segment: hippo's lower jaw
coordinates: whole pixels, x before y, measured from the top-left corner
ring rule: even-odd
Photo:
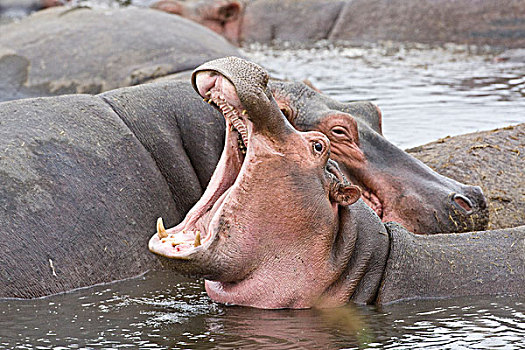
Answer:
[[[438,233],[479,231],[485,229],[488,222],[487,207],[480,187],[462,185],[436,174],[431,176],[442,181],[435,190],[429,184],[427,192],[423,187],[417,191],[405,185],[403,181],[372,167],[364,167],[360,169],[351,169],[345,168],[344,164],[340,167],[345,170],[350,181],[360,187],[363,201],[376,213],[383,223],[396,222],[401,224],[410,231],[419,234],[434,234]],[[343,162],[337,157],[333,158],[341,164]],[[449,193],[446,192],[448,184]],[[428,182],[432,184],[432,179]],[[436,198],[432,198],[433,193]]]
[[[227,123],[225,143],[221,159],[203,196],[180,224],[170,229],[165,230],[161,217],[157,222],[157,234],[152,237],[149,242],[149,250],[166,258],[198,261],[201,257],[200,253],[210,250],[217,237],[218,229],[213,229],[220,225],[219,220],[215,215],[220,209],[241,171],[249,143],[249,136],[253,125],[246,117],[246,112],[238,98],[233,85],[222,76],[211,72],[205,72],[197,75],[197,83],[202,96],[206,96],[205,101],[216,106],[223,114]],[[207,275],[204,271],[197,272],[193,271],[186,271],[190,274],[197,273]],[[205,260],[211,262],[212,258],[208,256]],[[205,271],[206,266],[202,266]]]

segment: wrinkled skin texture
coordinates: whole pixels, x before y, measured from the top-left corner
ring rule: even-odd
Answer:
[[[194,72],[194,87],[202,97],[211,99],[223,112],[227,123],[225,148],[205,194],[180,224],[166,231],[161,224],[148,243],[150,251],[172,260],[171,267],[180,272],[206,278],[206,289],[209,296],[218,302],[264,308],[298,308],[339,306],[350,300],[359,303],[388,303],[404,299],[485,294],[522,294],[525,281],[525,226],[507,230],[429,236],[412,234],[396,223],[383,224],[358,198],[355,187],[349,184],[333,161],[328,161],[328,139],[318,132],[296,132],[287,121],[269,91],[263,69],[235,57],[208,62]],[[242,148],[237,141],[241,134],[244,141]],[[244,138],[243,129],[249,130]]]
[[[488,220],[488,212],[485,199],[479,187],[465,185],[440,175],[389,142],[382,136],[381,129],[382,121],[380,112],[374,104],[367,102],[359,102],[346,104],[340,103],[317,92],[302,83],[273,82],[272,85],[273,93],[282,111],[298,130],[317,130],[327,135],[331,143],[331,158],[337,161],[346,177],[361,187],[364,199],[384,221],[395,221],[401,223],[409,230],[416,233],[465,232],[486,229]]]
[[[78,95],[20,100],[0,103],[0,146],[3,151],[0,157],[0,230],[2,241],[0,248],[0,297],[33,298],[97,284],[132,277],[161,266],[148,252],[145,245],[155,217],[164,216],[168,225],[178,223],[202,194],[220,154],[222,147],[224,124],[194,92],[188,83],[172,82],[116,90],[98,96]]]
[[[334,41],[343,40],[359,43],[386,40],[432,43],[454,42],[461,44],[491,45],[500,47],[515,48],[525,46],[525,3],[520,0],[475,1],[465,0],[394,0],[341,0],[337,1],[325,0],[261,0],[247,1],[225,0],[209,0],[189,1],[163,0],[153,7],[186,17],[211,28],[234,43],[264,42],[268,43],[274,40],[301,43],[323,39]],[[232,14],[232,8],[236,8],[235,14],[225,18],[222,14],[227,7]]]
[[[2,26],[0,40],[0,101],[29,97],[57,95],[71,93],[87,93],[94,94],[120,87],[135,85],[160,77],[193,69],[207,60],[230,55],[240,55],[238,50],[213,32],[179,17],[148,9],[131,8],[107,10],[82,8],[56,8],[38,12],[18,22]]]
[[[401,300],[472,295],[489,295],[504,294],[525,295],[525,225],[507,229],[458,234],[414,235],[395,223],[386,224],[391,240],[389,256],[376,302],[380,304],[385,304]]]
[[[520,124],[515,126],[451,137],[407,150],[410,154],[424,162],[440,173],[461,182],[473,184],[480,184],[487,198],[490,219],[488,225],[488,229],[499,229],[525,225],[525,179],[524,175],[525,163],[525,124]]]

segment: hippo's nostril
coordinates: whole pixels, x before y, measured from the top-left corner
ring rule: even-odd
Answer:
[[[466,197],[462,195],[458,194],[453,194],[452,199],[455,205],[460,208],[464,210],[466,214],[471,214],[473,211],[473,206],[470,200]]]

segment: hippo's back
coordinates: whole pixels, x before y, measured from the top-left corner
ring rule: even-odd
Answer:
[[[0,297],[34,297],[133,276],[144,272],[157,262],[147,251],[147,239],[157,216],[166,216],[172,224],[179,220],[166,183],[150,155],[107,103],[97,97],[77,95],[23,100],[0,103]]]
[[[0,101],[23,97],[54,95],[69,93],[98,93],[119,87],[134,85],[166,75],[192,69],[206,61],[220,57],[240,54],[238,50],[212,31],[180,17],[149,9],[127,8],[107,10],[80,7],[76,8],[57,8],[41,11],[18,22],[3,26],[0,41]]]

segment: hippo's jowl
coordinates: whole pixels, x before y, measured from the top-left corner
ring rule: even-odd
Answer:
[[[405,298],[494,293],[522,293],[525,282],[524,263],[525,227],[507,230],[470,234],[426,236],[415,235],[394,224],[383,225],[377,216],[360,200],[360,190],[347,182],[335,163],[328,160],[330,143],[322,132],[297,132],[282,114],[267,85],[268,75],[258,66],[235,57],[208,62],[196,70],[193,80],[195,88],[202,96],[211,100],[223,113],[227,123],[225,147],[218,165],[203,196],[179,225],[166,231],[161,219],[157,223],[157,233],[149,241],[150,250],[164,257],[172,259],[173,267],[180,272],[206,277],[206,289],[211,298],[220,302],[266,308],[301,308],[315,306],[327,307],[340,305],[350,300],[362,303],[385,303]]]

